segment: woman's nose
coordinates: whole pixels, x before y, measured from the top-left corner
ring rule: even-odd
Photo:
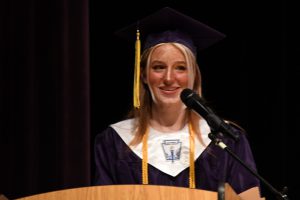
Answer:
[[[172,69],[167,69],[164,77],[164,81],[168,83],[173,81],[174,79],[174,73]]]

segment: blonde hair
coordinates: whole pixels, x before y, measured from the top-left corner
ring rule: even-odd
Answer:
[[[141,80],[140,91],[140,108],[138,109],[133,108],[129,113],[128,117],[135,119],[134,127],[135,135],[133,139],[129,145],[135,145],[139,144],[142,140],[143,136],[145,133],[148,126],[151,115],[151,108],[153,100],[152,100],[150,91],[147,84],[144,84],[142,80]],[[168,43],[180,50],[183,54],[187,63],[188,68],[189,72],[189,87],[190,87],[201,96],[202,95],[201,74],[195,56],[190,49],[183,45],[182,44],[173,42],[174,43]],[[141,71],[141,75],[140,79],[142,79],[142,76],[146,76],[146,70],[150,63],[150,59],[154,50],[158,47],[167,43],[160,43],[150,48],[145,50],[141,56],[141,65],[140,63]],[[198,137],[200,142],[204,145],[203,139],[202,139],[199,127],[199,122],[200,116],[196,114],[190,110],[187,110],[186,118],[187,117],[187,122],[191,122],[193,129]]]

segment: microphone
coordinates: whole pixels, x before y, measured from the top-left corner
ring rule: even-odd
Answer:
[[[214,113],[210,108],[206,106],[204,100],[197,94],[192,90],[187,88],[181,92],[180,97],[183,103],[189,108],[194,110],[195,111],[205,119],[212,130],[214,132],[221,132],[228,135],[229,136],[236,141],[237,141],[239,136],[234,132],[233,128],[229,125],[223,120]]]

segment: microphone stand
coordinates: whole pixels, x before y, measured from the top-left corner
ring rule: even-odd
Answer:
[[[272,193],[274,193],[278,200],[289,200],[287,194],[286,195],[287,189],[285,186],[282,193],[277,190],[267,181],[256,172],[247,165],[231,150],[227,145],[223,143],[221,139],[216,137],[217,134],[215,132],[211,132],[208,136],[214,143],[214,144],[218,146],[222,149],[226,151],[228,153],[237,161],[242,165],[250,172],[255,176],[264,184],[269,188]]]

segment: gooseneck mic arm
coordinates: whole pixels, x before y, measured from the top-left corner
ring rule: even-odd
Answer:
[[[244,167],[252,174],[260,180],[263,184],[267,186],[270,191],[276,196],[278,200],[289,200],[287,194],[286,195],[287,189],[285,186],[282,193],[277,190],[266,180],[261,176],[254,170],[251,168],[233,152],[227,145],[222,142],[223,141],[215,136],[218,134],[210,133],[209,132],[209,137],[213,142],[216,145],[220,147],[220,148],[224,150],[228,153],[237,161]]]
[[[209,137],[213,142],[216,145],[227,152],[237,161],[264,184],[269,188],[271,192],[275,194],[276,197],[280,200],[289,200],[286,194],[287,188],[285,187],[282,193],[277,190],[254,170],[251,168],[236,155],[227,145],[223,143],[221,139],[217,138],[217,133],[221,132],[227,135],[236,141],[238,140],[238,136],[233,130],[231,126],[226,123],[220,118],[208,107],[204,104],[204,100],[200,96],[190,89],[186,88],[181,93],[180,97],[183,102],[188,108],[192,109],[200,115],[206,120],[212,131],[209,135]]]

